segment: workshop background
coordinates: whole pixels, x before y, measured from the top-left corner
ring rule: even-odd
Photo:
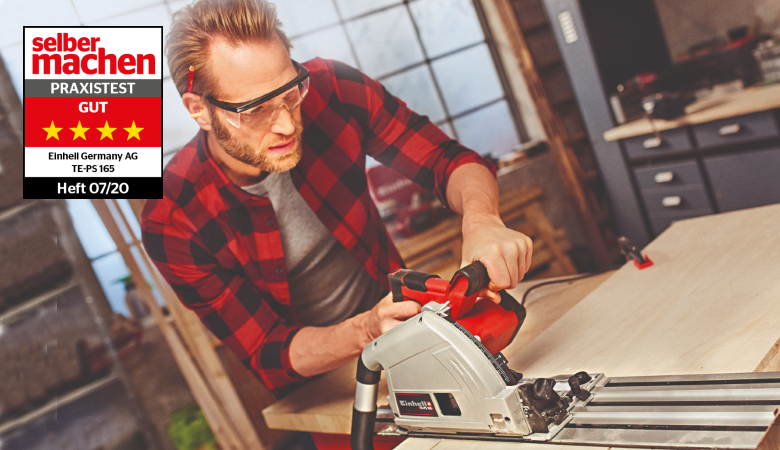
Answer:
[[[602,269],[621,260],[616,238],[622,234],[643,247],[675,220],[780,202],[780,132],[778,128],[780,58],[780,1],[772,0],[396,0],[276,0],[278,14],[293,44],[292,57],[301,62],[317,57],[337,59],[365,71],[460,142],[491,158],[499,168],[502,219],[535,239],[531,279]],[[216,438],[227,448],[282,448],[301,444],[291,435],[267,429],[259,411],[273,400],[182,309],[144,261],[137,216],[143,201],[22,201],[21,186],[22,26],[161,25],[165,35],[172,16],[186,1],[132,0],[0,0],[0,327],[0,449],[212,449]],[[442,210],[434,198],[370,159],[367,163],[372,194],[405,260],[410,267],[448,277],[460,264],[460,219]],[[188,116],[164,64],[164,162],[168,162],[199,128]],[[739,101],[738,114],[721,113],[716,120],[674,124],[689,101],[709,99],[727,105]],[[660,125],[649,129],[641,99],[649,97]],[[203,354],[196,342],[211,344]],[[739,100],[744,93],[761,101]],[[207,395],[192,386],[207,387]]]

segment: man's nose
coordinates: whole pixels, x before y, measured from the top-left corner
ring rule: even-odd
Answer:
[[[276,118],[272,121],[271,131],[274,133],[284,135],[292,135],[295,130],[295,123],[291,112],[286,104],[282,104],[279,108]]]

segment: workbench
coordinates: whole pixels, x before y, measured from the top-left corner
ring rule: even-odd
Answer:
[[[609,170],[625,171],[631,189],[611,190],[610,195],[612,202],[637,205],[630,209],[640,212],[649,237],[655,237],[676,220],[766,205],[780,202],[780,125],[780,84],[758,86],[701,100],[689,105],[682,116],[669,120],[638,119],[607,131],[603,134],[604,141],[616,141],[620,150],[613,157],[624,162],[603,173],[605,178],[617,176]],[[628,235],[644,235],[645,231],[628,230],[626,225],[622,225],[622,233]]]
[[[640,271],[630,262],[618,270],[575,281],[542,287],[529,294],[527,301],[528,317],[513,343],[503,351],[511,368],[529,377],[547,377],[581,371],[619,376],[725,373],[780,370],[780,259],[780,204],[686,220],[675,223],[645,249],[655,265]],[[313,380],[263,412],[269,427],[321,433],[349,434],[355,382],[355,366],[353,362]],[[426,450],[432,447],[462,450],[486,445],[478,442],[409,439],[400,446],[402,450]],[[520,283],[512,293],[520,300],[524,291],[539,281]],[[524,445],[521,450],[534,450],[529,444],[490,443],[491,448]],[[387,388],[382,386],[379,393],[379,405],[386,403]],[[551,450],[559,447],[544,445]]]

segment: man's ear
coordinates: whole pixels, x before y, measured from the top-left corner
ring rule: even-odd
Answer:
[[[207,107],[203,98],[197,94],[189,93],[182,94],[182,100],[185,107],[201,128],[206,131],[211,131],[211,125]]]

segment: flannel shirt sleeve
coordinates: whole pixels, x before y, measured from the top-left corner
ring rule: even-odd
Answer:
[[[382,84],[353,68],[338,62],[334,62],[338,90],[342,101],[348,104],[365,108],[366,113],[358,116],[363,123],[367,153],[385,166],[389,167],[423,187],[434,192],[445,207],[449,206],[447,201],[446,190],[449,178],[455,169],[465,164],[476,163],[488,168],[496,177],[496,167],[474,151],[463,146],[448,136],[425,116],[415,113],[401,100],[389,93]]]
[[[213,242],[204,241],[201,235],[206,234],[206,230],[196,230],[172,201],[164,198],[160,200],[150,199],[144,209],[142,224],[143,243],[151,259],[183,304],[189,309],[195,312],[208,329],[218,338],[277,396],[284,395],[296,384],[305,379],[291,368],[289,347],[292,338],[303,326],[299,324],[286,322],[274,311],[272,301],[260,294],[248,280],[235,271],[220,265],[214,254]]]

